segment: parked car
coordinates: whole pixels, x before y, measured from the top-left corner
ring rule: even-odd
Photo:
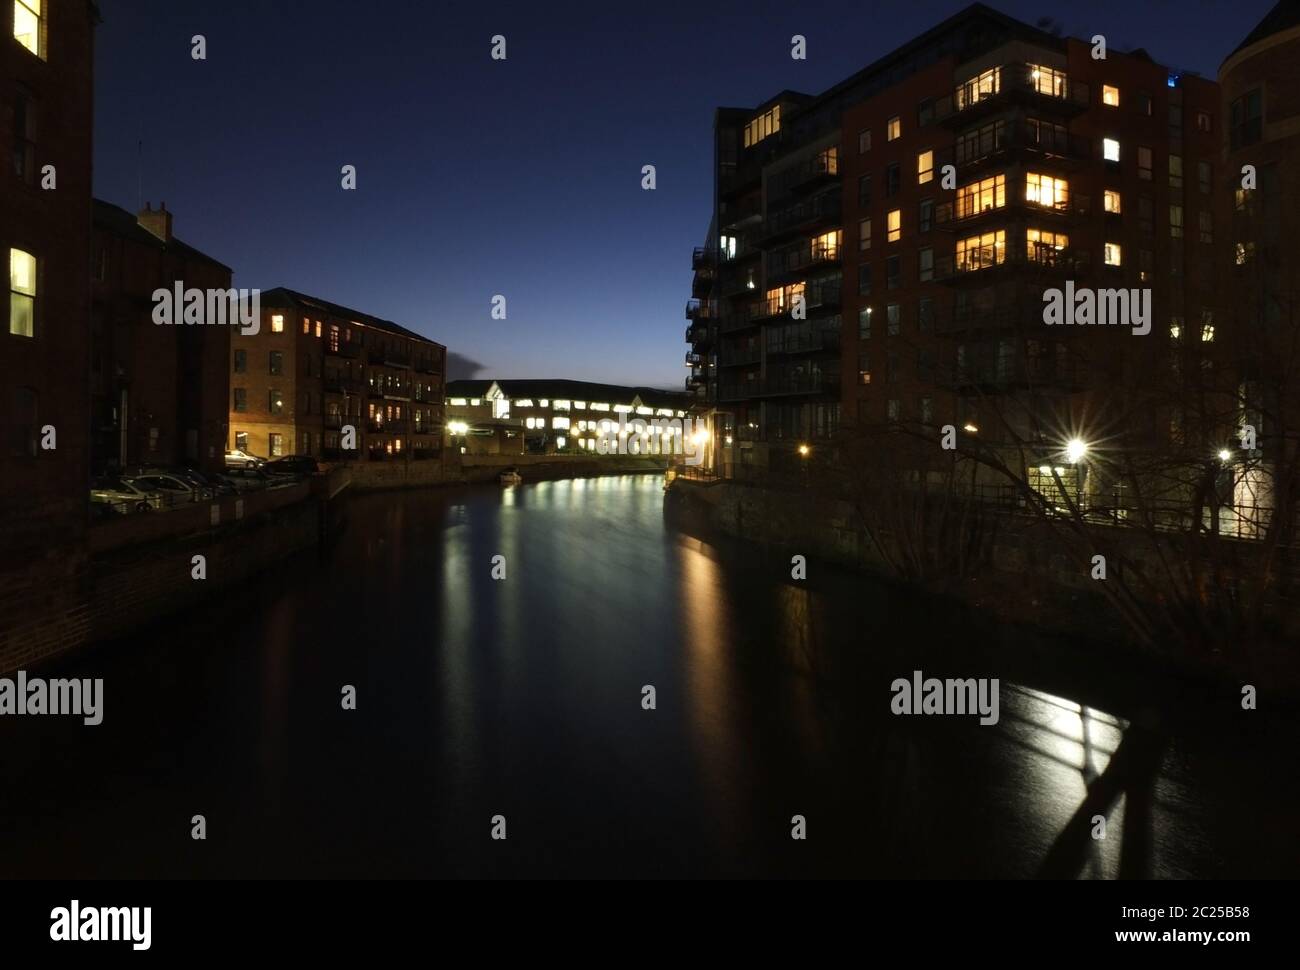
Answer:
[[[172,496],[177,502],[194,502],[212,498],[212,489],[199,484],[184,473],[154,470],[147,470],[139,474],[132,476],[129,480],[133,483],[144,483]]]
[[[317,474],[320,469],[315,457],[304,455],[289,455],[268,462],[261,468],[268,474],[274,476],[285,476],[302,477]]]
[[[200,498],[206,499],[222,494],[233,494],[234,490],[227,485],[218,482],[207,475],[195,469],[187,468],[173,468],[158,466],[147,466],[140,470],[139,475],[163,475],[178,478],[193,486],[198,492]]]
[[[93,481],[90,493],[90,499],[92,504],[116,513],[144,512],[161,508],[164,503],[164,496],[158,489],[151,485],[113,476],[107,476]]]
[[[250,465],[228,468],[225,473],[215,477],[232,488],[236,493],[240,493],[265,488],[274,483],[276,479],[266,473],[261,466]]]
[[[259,457],[246,452],[241,449],[236,448],[228,450],[225,454],[225,466],[229,468],[259,467],[265,463],[265,459]]]

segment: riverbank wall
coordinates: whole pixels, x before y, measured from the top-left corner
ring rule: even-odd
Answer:
[[[359,492],[431,487],[446,485],[495,482],[506,468],[516,468],[525,482],[611,475],[663,472],[668,468],[666,460],[625,456],[538,455],[465,455],[455,462],[422,461],[402,462],[362,462],[346,466],[350,470],[353,488]]]

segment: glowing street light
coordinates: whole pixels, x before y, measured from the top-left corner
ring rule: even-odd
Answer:
[[[1218,453],[1218,457],[1221,461],[1228,462],[1231,458],[1231,453],[1227,448],[1221,449]]]
[[[1068,463],[1077,464],[1086,454],[1088,450],[1088,446],[1085,442],[1078,438],[1073,438],[1067,443],[1065,452]]]
[[[447,426],[449,432],[454,436],[466,435],[469,429],[467,423],[459,421],[450,421]]]
[[[810,453],[810,447],[806,444],[800,444],[798,447],[798,452],[802,458],[807,458]]]

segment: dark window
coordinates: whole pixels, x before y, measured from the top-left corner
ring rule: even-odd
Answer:
[[[891,197],[898,192],[900,184],[900,176],[901,170],[898,162],[888,164],[886,171],[886,197]]]
[[[1230,144],[1233,149],[1257,143],[1262,137],[1262,98],[1260,89],[1256,89],[1233,101],[1230,108]]]
[[[930,124],[933,120],[934,110],[934,99],[928,98],[923,100],[918,104],[917,113],[917,119],[918,127],[923,127]]]
[[[242,388],[233,388],[233,410],[237,412],[247,412],[247,400],[246,389]]]
[[[244,350],[236,350],[234,354],[233,373],[245,373],[247,369],[247,352]]]
[[[919,207],[918,232],[924,232],[930,231],[933,227],[934,203],[932,199],[925,199],[920,202]]]
[[[899,256],[891,256],[886,260],[887,280],[887,289],[893,289],[898,288],[901,284],[901,261]]]
[[[860,208],[865,208],[869,206],[871,202],[871,176],[869,175],[861,175],[858,180],[858,203]]]
[[[934,326],[934,301],[932,297],[922,297],[919,302],[918,307],[918,330],[923,333],[933,332]]]
[[[10,450],[11,455],[15,457],[35,457],[38,449],[38,393],[34,388],[20,386],[13,389],[13,404],[12,435]]]
[[[269,374],[278,376],[283,374],[283,353],[280,351],[269,351]]]
[[[858,275],[858,293],[863,296],[870,295],[871,291],[871,268],[870,264],[864,264],[859,266]]]
[[[15,100],[14,117],[13,161],[15,174],[29,184],[36,184],[36,163],[35,152],[37,112],[35,103],[25,91],[20,90]]]

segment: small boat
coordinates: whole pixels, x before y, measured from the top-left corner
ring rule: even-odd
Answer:
[[[522,484],[523,480],[515,467],[509,467],[500,474],[499,478],[501,485],[517,485]]]

